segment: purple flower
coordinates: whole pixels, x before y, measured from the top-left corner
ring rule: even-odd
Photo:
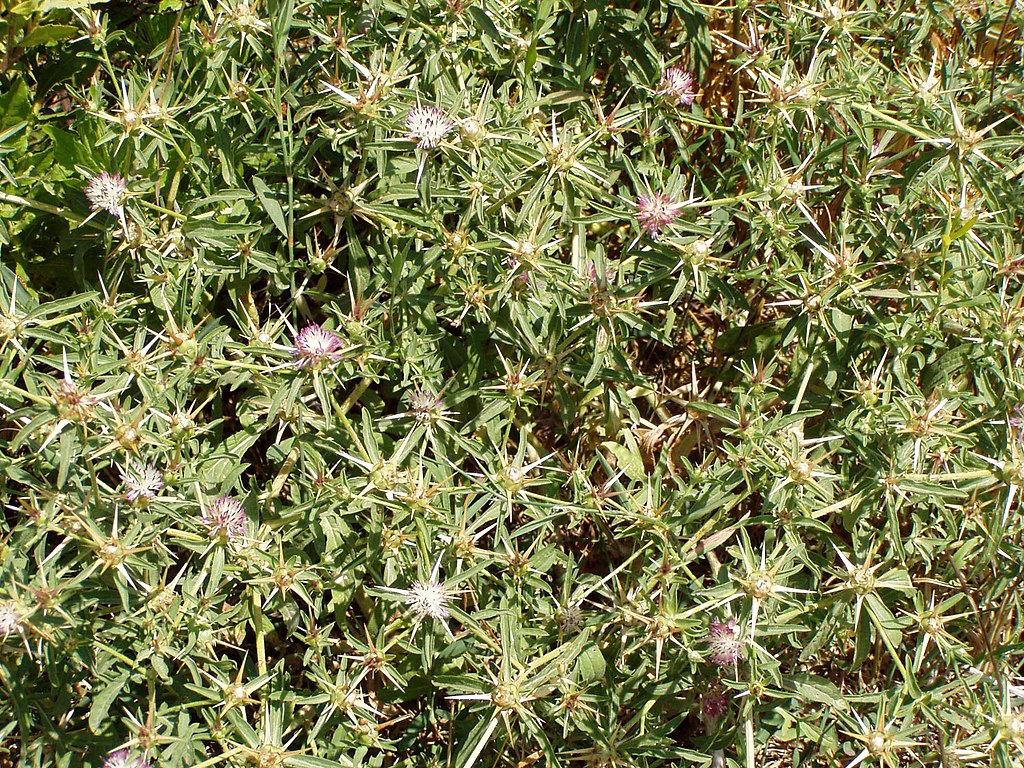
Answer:
[[[85,191],[86,196],[89,200],[92,208],[96,210],[103,209],[118,217],[124,216],[122,203],[127,191],[127,186],[125,181],[120,175],[103,172],[90,179]]]
[[[292,351],[293,356],[297,358],[297,367],[302,368],[337,360],[341,355],[342,342],[337,335],[330,331],[323,329],[320,325],[313,323],[306,326],[296,337],[295,346]]]
[[[705,720],[713,722],[724,715],[728,711],[729,701],[729,697],[720,689],[716,683],[709,691],[701,694],[701,712]]]
[[[662,229],[670,225],[677,215],[680,204],[676,203],[667,194],[644,193],[639,196],[636,202],[638,220],[642,229],[648,233],[652,238],[656,239],[660,236]]]
[[[202,524],[206,526],[209,531],[210,538],[218,538],[232,541],[245,535],[248,519],[247,515],[241,503],[229,496],[220,496],[207,509],[201,519]]]
[[[744,644],[739,635],[737,622],[734,618],[725,623],[714,620],[710,622],[708,634],[705,640],[709,647],[711,663],[721,666],[728,666],[736,663],[740,658]]]
[[[446,135],[456,127],[455,122],[451,120],[443,110],[434,106],[414,106],[409,112],[405,121],[409,139],[417,142],[418,149],[431,149],[436,147]]]
[[[691,73],[679,66],[673,66],[664,71],[657,94],[670,100],[677,101],[681,106],[691,105],[695,98],[694,79]]]

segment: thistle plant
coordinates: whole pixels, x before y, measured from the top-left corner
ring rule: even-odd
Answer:
[[[1021,248],[1023,158],[1018,4],[704,3],[519,4],[455,1],[353,4],[167,0],[149,4],[14,3],[5,13],[0,139],[0,714],[0,764],[65,768],[348,768],[352,766],[811,766],[982,765],[1010,768],[1024,761],[1022,637],[1024,258]]]
[[[148,500],[155,498],[164,485],[162,473],[156,466],[150,463],[137,464],[128,469],[121,469],[120,474],[125,490],[125,496],[129,501]]]

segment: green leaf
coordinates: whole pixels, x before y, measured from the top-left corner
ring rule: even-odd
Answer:
[[[293,755],[285,757],[284,761],[285,765],[297,768],[350,768],[359,764],[351,761],[339,761],[306,755]]]
[[[32,112],[31,96],[29,88],[21,78],[15,76],[0,95],[0,129],[6,130],[27,120]]]
[[[228,484],[249,465],[241,462],[241,456],[260,438],[260,432],[254,429],[247,429],[234,434],[225,441],[220,450],[202,460],[201,464],[200,475],[204,482],[211,484]]]
[[[51,44],[69,39],[77,35],[79,31],[78,28],[70,25],[56,24],[48,24],[36,27],[22,40],[21,45],[25,48]]]
[[[834,683],[822,676],[805,673],[800,673],[784,677],[804,702],[808,702],[846,709],[847,705],[842,693]]]
[[[610,441],[602,443],[616,458],[618,466],[630,479],[640,482],[646,478],[646,472],[640,452],[632,433],[626,431],[625,436],[626,446]]]
[[[37,13],[44,14],[56,11],[68,11],[76,9],[87,8],[92,4],[92,0],[27,0],[13,7],[10,12],[22,16],[28,16]]]
[[[253,177],[253,187],[265,211],[270,217],[272,221],[279,231],[286,236],[288,235],[288,229],[284,213],[282,207],[273,197],[270,188],[258,177]]]
[[[490,739],[498,723],[498,718],[496,716],[489,719],[481,719],[463,742],[455,759],[455,765],[459,768],[472,768]]]
[[[580,684],[599,681],[604,678],[606,670],[606,660],[599,646],[595,644],[591,644],[583,649],[576,661],[576,670]]]
[[[131,673],[125,672],[102,688],[98,693],[93,696],[88,721],[90,731],[98,735],[102,729],[101,727],[106,718],[110,708],[124,688]]]

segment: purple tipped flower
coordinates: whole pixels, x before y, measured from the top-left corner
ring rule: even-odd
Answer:
[[[419,149],[431,149],[436,147],[446,135],[456,127],[455,122],[451,120],[443,110],[434,106],[414,106],[409,112],[405,121],[408,130],[407,137],[417,143]]]
[[[653,239],[657,239],[663,229],[670,225],[678,214],[679,204],[674,202],[667,194],[645,193],[639,196],[636,202],[638,220],[642,229],[648,233]]]
[[[103,209],[118,217],[124,216],[122,203],[127,191],[127,186],[125,181],[120,175],[103,172],[91,178],[86,188],[85,193],[90,202],[91,206],[94,210]]]
[[[292,351],[293,356],[297,358],[296,366],[302,368],[336,360],[340,357],[341,341],[337,335],[330,331],[324,329],[319,325],[314,323],[306,326],[296,337],[295,346]]]
[[[120,476],[125,485],[125,496],[130,501],[135,501],[141,498],[148,500],[155,498],[157,494],[164,486],[162,474],[152,463],[145,464],[135,464],[130,471],[120,469]]]
[[[417,388],[409,396],[410,412],[418,423],[431,423],[442,419],[445,414],[443,400],[431,392]]]
[[[1008,423],[1012,434],[1019,442],[1024,443],[1024,408],[1019,405],[1014,407],[1012,413],[1008,418]]]
[[[744,644],[739,635],[737,620],[733,618],[724,623],[713,619],[710,623],[706,641],[709,647],[711,663],[721,666],[728,666],[736,663],[740,658]]]
[[[679,105],[686,106],[691,105],[697,95],[694,86],[694,79],[692,74],[679,66],[673,66],[664,71],[659,88],[655,93],[672,101],[677,101]]]
[[[224,539],[230,541],[240,538],[245,535],[248,518],[242,504],[235,499],[228,496],[220,496],[207,509],[201,519],[202,524],[206,526],[212,539]]]

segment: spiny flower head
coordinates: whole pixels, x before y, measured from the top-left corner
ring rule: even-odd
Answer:
[[[585,618],[579,605],[571,604],[561,610],[557,615],[559,627],[562,631],[568,634],[576,634],[583,628]]]
[[[404,122],[408,130],[407,137],[417,143],[418,149],[434,149],[448,133],[457,126],[442,109],[434,106],[418,106],[411,108]]]
[[[202,524],[208,527],[210,538],[220,538],[230,541],[244,536],[248,520],[247,515],[241,503],[230,496],[220,496],[207,509],[201,519]]]
[[[449,616],[448,604],[452,596],[446,589],[444,585],[432,577],[429,581],[416,580],[411,586],[405,601],[419,620],[429,617],[436,619],[443,619]]]
[[[141,498],[146,499],[153,499],[164,486],[162,474],[152,463],[140,464],[136,463],[130,471],[120,469],[120,476],[125,485],[126,492],[125,496],[130,501],[135,501]]]
[[[125,181],[120,175],[103,172],[91,178],[86,188],[85,193],[94,210],[103,209],[118,217],[123,216],[123,207],[122,203],[127,191],[127,186]]]
[[[420,423],[432,423],[442,419],[445,414],[443,407],[443,400],[431,392],[417,388],[410,394],[409,399],[410,412],[415,420]]]
[[[657,94],[671,100],[676,101],[683,106],[688,106],[694,101],[696,94],[693,75],[688,71],[678,66],[673,66],[664,71]]]
[[[642,193],[636,201],[637,213],[637,218],[642,229],[655,239],[660,236],[662,229],[670,225],[678,214],[679,204],[675,202],[666,193]]]
[[[103,768],[153,768],[152,764],[140,757],[130,757],[127,749],[120,749],[108,754],[103,763]]]
[[[300,368],[317,365],[336,360],[340,357],[340,350],[342,346],[342,341],[337,335],[330,331],[323,329],[319,324],[311,323],[301,330],[297,336],[292,353],[297,360],[296,365]]]
[[[16,603],[10,600],[0,601],[0,641],[12,633],[16,631],[24,616]]]
[[[90,416],[91,409],[100,402],[100,397],[89,394],[84,390],[68,375],[60,381],[59,388],[54,394],[57,407],[63,417],[79,420],[84,420]]]
[[[733,618],[727,622],[711,621],[706,639],[710,652],[710,660],[715,664],[721,666],[728,666],[736,663],[740,658],[744,644],[739,635],[737,620]]]

